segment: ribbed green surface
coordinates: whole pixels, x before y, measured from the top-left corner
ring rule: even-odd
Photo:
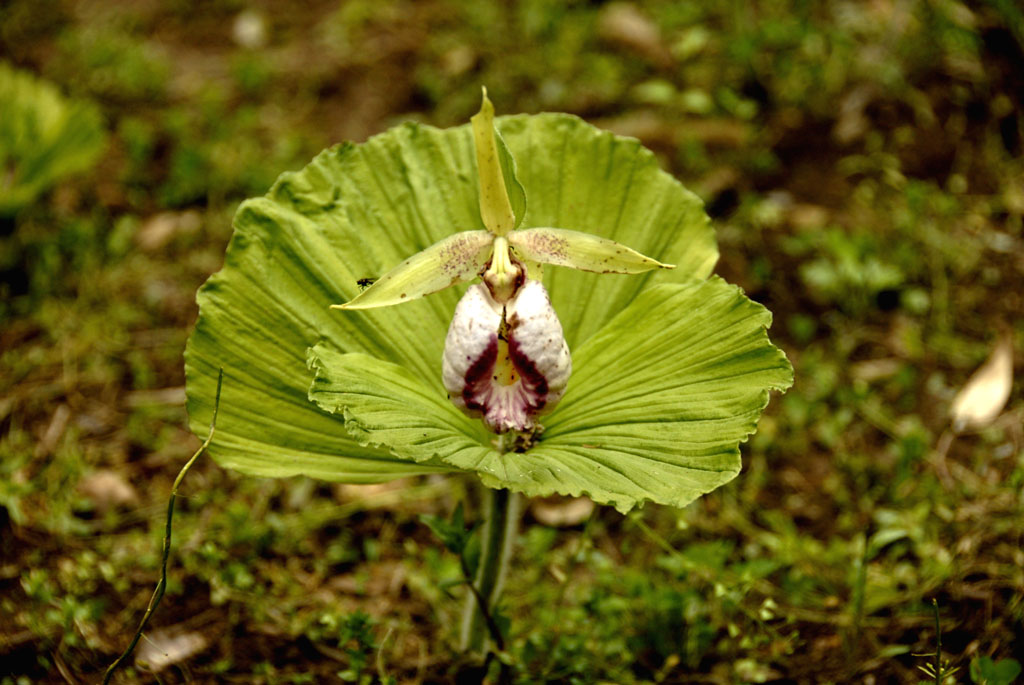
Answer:
[[[500,454],[490,448],[476,425],[400,366],[359,355],[345,355],[314,349],[318,374],[311,396],[326,409],[344,412],[359,439],[391,446],[397,454],[420,461],[438,457],[458,468],[477,471],[488,486],[507,488],[533,496],[553,494],[585,495],[625,511],[646,500],[680,507],[730,480],[741,470],[738,444],[754,431],[758,417],[768,402],[768,389],[784,389],[792,383],[792,369],[782,352],[770,344],[765,331],[772,317],[769,312],[720,279],[652,287],[581,348],[576,357],[577,369],[563,402],[543,422],[546,428],[538,445],[523,454]]]
[[[561,268],[545,268],[545,281],[572,351],[588,338],[646,287],[657,282],[681,282],[710,275],[718,256],[713,234],[699,200],[659,167],[653,154],[634,139],[624,139],[595,128],[567,115],[548,114],[535,117],[512,117],[502,122],[501,131],[516,158],[518,175],[527,192],[527,214],[522,227],[555,227],[586,232],[615,240],[658,261],[678,265],[674,271],[660,270],[638,275],[611,275],[587,273]]]
[[[473,147],[468,127],[443,130],[408,123],[359,145],[344,144],[326,151],[300,172],[284,174],[267,196],[244,203],[235,218],[235,231],[222,268],[199,292],[200,317],[185,354],[191,427],[202,434],[208,427],[218,367],[226,373],[216,437],[210,453],[222,464],[248,473],[273,476],[304,474],[331,480],[366,482],[434,470],[466,469],[493,457],[482,429],[449,406],[440,382],[441,351],[450,317],[464,285],[407,304],[362,312],[328,310],[330,304],[346,302],[359,292],[357,280],[381,275],[404,259],[454,232],[481,228]],[[708,276],[717,257],[713,235],[697,199],[658,167],[653,155],[633,140],[618,138],[570,116],[550,114],[501,118],[498,127],[516,159],[519,179],[528,194],[525,227],[548,226],[580,230],[612,238],[678,269],[631,276],[598,275],[548,267],[544,277],[574,353],[574,379],[542,442],[546,449],[519,457],[518,474],[505,483],[496,464],[484,469],[487,483],[528,492],[583,491],[626,508],[638,495],[621,495],[608,482],[589,487],[584,479],[567,486],[565,470],[537,479],[549,447],[584,473],[614,468],[593,464],[615,458],[608,449],[590,463],[578,456],[590,426],[573,424],[574,405],[600,413],[600,402],[632,411],[661,404],[643,393],[636,361],[619,363],[582,344],[655,282],[687,283]],[[330,414],[308,398],[314,373],[307,365],[307,351],[315,345],[324,383],[348,377],[349,387],[334,387],[335,400],[317,399],[339,409],[338,392],[371,397],[374,384],[397,384],[397,377],[379,378],[381,360],[397,365],[406,390],[378,397],[408,408],[414,401],[432,409],[407,419],[436,437],[448,430],[462,444],[453,451],[453,438],[394,438],[409,427],[372,420],[373,430],[348,433],[341,414]],[[678,329],[684,311],[671,310],[640,338],[664,328]],[[757,407],[743,405],[742,425],[752,427],[768,385],[756,387]],[[358,365],[336,363],[344,353],[364,353]],[[593,382],[598,364],[614,382],[608,385]],[[686,498],[662,493],[653,499],[676,504]],[[398,456],[381,447],[359,445],[359,441],[388,443]],[[609,414],[602,425],[616,425],[616,415]],[[648,436],[660,446],[660,428]],[[381,411],[364,404],[359,411]]]

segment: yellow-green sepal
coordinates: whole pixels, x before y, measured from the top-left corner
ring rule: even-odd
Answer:
[[[494,125],[494,108],[484,87],[480,111],[471,118],[479,181],[479,198],[481,218],[486,228],[496,236],[502,236],[519,226],[525,216],[526,204],[525,191],[516,176],[515,162],[504,141]]]
[[[484,269],[490,258],[494,238],[488,231],[476,230],[457,233],[436,243],[407,259],[384,275],[347,303],[332,305],[331,308],[351,310],[384,307],[410,301],[441,290],[457,283],[473,279]]]
[[[509,235],[508,239],[520,258],[534,262],[567,267],[579,270],[600,273],[637,274],[657,269],[674,269],[674,265],[659,262],[615,241],[579,231],[555,228],[532,228],[517,230]]]

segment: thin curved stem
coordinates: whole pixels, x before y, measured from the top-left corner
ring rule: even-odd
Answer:
[[[106,670],[102,683],[107,685],[115,672],[132,653],[140,639],[149,621],[164,595],[167,583],[167,569],[171,546],[172,521],[178,489],[185,476],[200,456],[206,451],[213,439],[219,406],[223,376],[223,369],[219,370],[214,407],[209,433],[205,441],[182,468],[174,481],[168,503],[162,552],[161,576],[148,605],[145,613],[131,641],[125,650]]]

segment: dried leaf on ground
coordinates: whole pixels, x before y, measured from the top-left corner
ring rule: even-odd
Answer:
[[[171,629],[155,631],[145,636],[141,642],[135,661],[137,665],[155,673],[175,664],[183,661],[205,650],[209,643],[205,636],[197,632],[187,632],[183,633]]]
[[[144,222],[136,235],[136,242],[141,249],[148,252],[152,252],[164,248],[177,234],[192,233],[199,229],[202,221],[199,213],[193,209],[181,213],[165,212],[155,215]]]
[[[102,512],[118,506],[129,506],[138,504],[139,500],[137,491],[124,477],[121,473],[108,469],[100,469],[82,478],[77,487],[80,493],[92,502],[96,509]]]
[[[571,527],[581,524],[589,518],[594,509],[595,503],[587,497],[571,498],[559,497],[536,498],[530,502],[530,511],[535,519],[546,526],[557,527]]]
[[[41,458],[51,454],[64,434],[71,416],[70,408],[66,405],[61,403],[56,409],[44,433],[37,444],[35,450],[35,454],[36,458]]]
[[[656,65],[666,67],[672,64],[671,54],[663,41],[659,27],[633,3],[617,2],[606,6],[599,17],[598,32],[600,37],[609,42],[626,48],[644,57]]]
[[[1011,392],[1013,376],[1012,361],[1013,354],[1012,339],[1004,334],[996,345],[987,361],[973,374],[954,399],[950,409],[950,414],[954,430],[960,432],[965,430],[982,428],[993,422],[1005,406]]]

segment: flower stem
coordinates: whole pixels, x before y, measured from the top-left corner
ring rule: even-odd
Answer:
[[[503,641],[494,619],[494,611],[498,603],[507,570],[518,525],[520,498],[507,490],[487,489],[485,519],[481,532],[481,546],[479,563],[471,592],[467,596],[464,608],[461,635],[461,647],[463,651],[481,654],[487,650],[489,636],[500,650],[504,648]]]
[[[161,576],[137,630],[126,649],[107,669],[102,680],[102,685],[107,685],[114,673],[131,654],[142,636],[146,626],[162,599],[166,590],[168,561],[170,554],[173,516],[179,485],[200,456],[206,451],[213,439],[219,407],[224,372],[222,367],[219,372],[210,429],[207,438],[182,468],[173,483],[167,509],[162,555]]]

